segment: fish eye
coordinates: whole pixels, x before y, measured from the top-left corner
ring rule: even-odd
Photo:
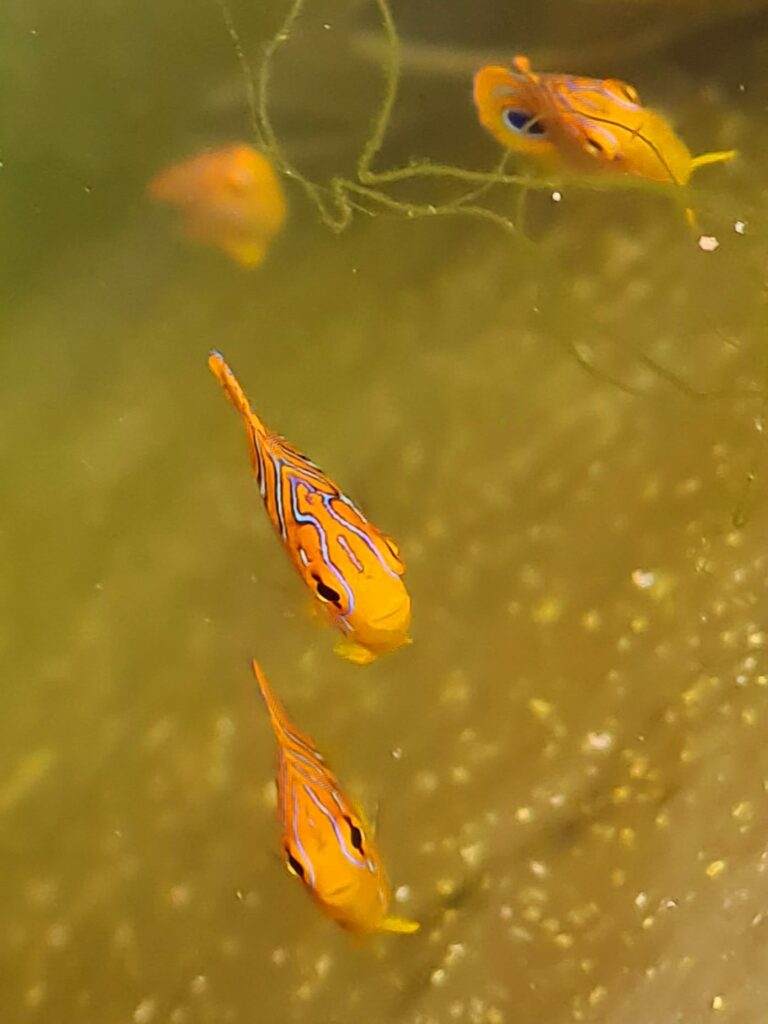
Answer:
[[[519,134],[530,135],[538,135],[542,136],[546,134],[546,130],[541,120],[537,118],[529,112],[512,108],[505,108],[502,112],[502,118],[506,126],[513,131]]]
[[[305,872],[303,866],[292,854],[290,850],[286,846],[285,850],[286,862],[289,871],[295,875],[303,881],[305,880]]]
[[[361,829],[356,825],[354,823],[350,817],[346,816],[345,818],[350,830],[350,840],[354,848],[360,853],[364,855],[363,834]]]
[[[604,147],[598,142],[590,137],[585,140],[585,147],[592,155],[599,156],[604,155]]]
[[[316,584],[316,591],[319,598],[325,602],[340,606],[341,600],[339,593],[322,581],[318,575],[313,573],[312,576]]]

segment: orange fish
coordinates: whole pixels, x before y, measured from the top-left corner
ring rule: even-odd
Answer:
[[[732,159],[736,151],[711,152],[694,157],[661,114],[643,106],[634,87],[616,79],[595,79],[570,75],[532,72],[528,58],[516,56],[511,69],[494,66],[483,67],[475,74],[474,99],[481,123],[502,145],[537,162],[546,169],[567,169],[584,174],[619,173],[685,186],[696,167]]]
[[[350,804],[315,744],[288,720],[285,710],[272,692],[258,663],[254,659],[252,666],[263,698],[267,707],[278,748],[278,812],[283,830],[281,846],[288,870],[300,879],[323,912],[344,929],[358,936],[379,932],[413,933],[419,929],[418,923],[388,915],[391,892],[378,850],[363,821]]]
[[[219,352],[210,353],[208,366],[243,419],[253,466],[265,507],[288,555],[311,592],[343,636],[336,646],[337,653],[358,664],[368,664],[377,657],[410,642],[408,635],[411,615],[410,598],[401,578],[405,569],[394,542],[372,525],[326,474],[282,437],[270,431],[254,413],[236,377]]]
[[[278,177],[266,157],[247,145],[236,144],[216,151],[199,155],[185,162],[169,167],[156,176],[148,186],[149,195],[156,200],[174,205],[184,211],[184,231],[191,240],[218,247],[244,267],[254,267],[262,264],[273,237],[283,226],[286,215],[286,203]]]

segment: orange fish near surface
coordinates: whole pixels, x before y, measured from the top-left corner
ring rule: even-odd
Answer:
[[[253,660],[253,669],[269,714],[278,747],[278,812],[283,830],[281,846],[288,870],[299,878],[325,914],[347,931],[359,936],[377,932],[413,933],[419,930],[418,923],[388,916],[390,888],[378,851],[361,818],[353,809],[315,745],[288,720],[284,709],[272,692],[258,663]]]
[[[148,193],[153,199],[176,206],[184,213],[184,231],[191,240],[218,247],[243,267],[255,267],[263,262],[273,237],[283,226],[286,215],[286,203],[278,177],[266,157],[248,145],[237,144],[216,151],[199,155],[185,162],[169,167],[154,178],[148,187]]]
[[[711,152],[694,157],[661,114],[643,106],[634,87],[617,79],[596,79],[559,74],[533,72],[526,57],[516,56],[511,69],[494,66],[483,67],[477,72],[474,82],[474,99],[481,123],[503,145],[551,170],[567,169],[585,175],[608,173],[628,174],[655,181],[685,185],[696,167],[732,159],[736,151]]]
[[[394,542],[373,526],[323,471],[276,433],[271,432],[254,413],[236,377],[219,352],[210,353],[208,366],[243,419],[253,468],[268,515],[292,561],[311,592],[343,636],[336,646],[337,653],[360,665],[410,642],[408,635],[411,616],[410,598],[401,578],[405,568]]]

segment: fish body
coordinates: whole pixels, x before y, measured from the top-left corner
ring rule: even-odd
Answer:
[[[504,146],[531,159],[547,170],[569,170],[578,174],[628,174],[655,181],[686,185],[695,167],[731,159],[735,151],[706,153],[694,158],[662,114],[643,106],[634,87],[617,79],[596,79],[571,75],[533,72],[526,57],[514,57],[511,69],[498,66],[482,67],[474,77],[474,98],[481,124]]]
[[[255,267],[262,263],[273,238],[283,226],[286,215],[286,202],[278,177],[266,157],[250,146],[236,144],[213,152],[204,153],[163,170],[149,183],[148,192],[153,199],[173,205],[184,213],[184,231],[191,240],[218,247],[243,267]]]
[[[402,579],[405,568],[394,542],[373,526],[327,475],[285,439],[270,431],[253,411],[238,381],[220,353],[212,352],[207,364],[242,417],[249,445],[251,460],[267,513],[289,557],[325,614],[342,633],[336,652],[357,664],[364,664],[407,643],[411,614],[410,599]]]
[[[253,670],[268,711],[278,750],[278,814],[283,830],[281,846],[287,869],[301,880],[316,903],[328,917],[349,932],[360,937],[376,932],[412,933],[419,929],[418,923],[389,916],[390,886],[374,840],[361,816],[352,807],[313,741],[290,722],[283,707],[271,690],[259,663],[253,660]]]

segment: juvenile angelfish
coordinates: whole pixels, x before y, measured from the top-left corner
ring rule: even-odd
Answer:
[[[266,157],[248,145],[235,144],[216,151],[203,153],[160,172],[149,184],[148,191],[151,198],[178,207],[183,214],[185,233],[190,240],[218,247],[243,267],[256,267],[263,262],[273,238],[283,226],[286,215],[285,197],[277,175]]]
[[[285,710],[272,692],[258,662],[253,660],[253,669],[270,717],[278,748],[278,813],[283,831],[281,846],[287,869],[300,879],[313,899],[328,917],[349,932],[361,937],[374,932],[412,933],[418,931],[419,923],[389,916],[390,887],[374,840],[361,818],[353,809],[314,743],[288,720]]]
[[[405,568],[394,542],[373,526],[322,470],[277,434],[272,433],[254,413],[237,379],[219,352],[212,352],[207,363],[235,408],[240,412],[247,436],[253,469],[269,516],[293,564],[334,625],[344,634],[335,649],[340,655],[360,665],[410,642],[408,635],[411,616],[410,598],[401,578]]]
[[[694,157],[661,113],[643,107],[635,87],[616,79],[596,79],[571,75],[533,72],[526,57],[516,56],[511,69],[495,66],[485,66],[475,74],[474,98],[481,124],[504,146],[551,170],[569,170],[587,175],[608,173],[632,175],[655,181],[686,185],[694,169],[708,164],[730,160],[736,151],[710,152]]]

